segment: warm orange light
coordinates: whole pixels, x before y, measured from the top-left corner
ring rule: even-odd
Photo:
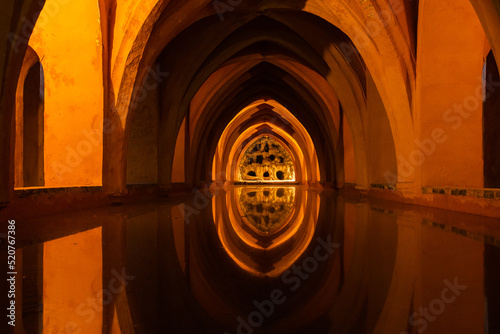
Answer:
[[[241,110],[238,114],[227,126],[220,138],[214,158],[212,169],[213,180],[235,182],[238,178],[237,168],[240,157],[249,143],[242,147],[242,144],[249,138],[256,135],[264,127],[268,128],[276,135],[275,139],[279,136],[286,140],[286,144],[282,142],[283,147],[290,149],[290,155],[294,158],[295,174],[295,181],[303,183],[319,182],[320,178],[319,167],[315,148],[311,138],[304,127],[289,111],[276,101],[272,100],[258,100]],[[252,117],[259,109],[263,105],[272,107],[274,112],[292,125],[295,132],[291,134],[275,124],[267,121],[256,122],[245,129],[240,129],[241,125],[252,119]]]
[[[296,180],[294,162],[291,155],[276,139],[267,135],[265,135],[252,142],[243,149],[238,160],[237,169],[238,181],[247,182],[293,182]]]
[[[248,224],[242,217],[238,202],[239,190],[235,188],[228,191],[225,196],[215,196],[212,201],[212,211],[219,238],[227,253],[239,267],[254,275],[261,276],[277,277],[293,264],[307,248],[313,237],[319,213],[319,194],[302,191],[296,192],[296,201],[293,211],[290,216],[276,232],[265,236],[248,228]],[[262,272],[259,263],[255,262],[255,258],[260,256],[269,259],[276,257],[277,261],[273,265],[272,269]]]
[[[44,243],[43,274],[43,333],[52,333],[69,332],[96,333],[102,331],[103,319],[102,307],[103,303],[102,258],[102,227]]]
[[[29,44],[39,56],[45,75],[45,125],[44,149],[45,161],[45,187],[96,185],[102,185],[102,165],[103,145],[102,141],[103,119],[103,90],[102,41],[99,8],[97,1],[79,0],[66,1],[46,0],[45,5],[36,24],[30,39]]]

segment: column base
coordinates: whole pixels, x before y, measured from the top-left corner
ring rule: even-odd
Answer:
[[[415,182],[397,182],[395,186],[395,190],[404,193],[413,194],[417,193],[416,192]]]
[[[124,204],[127,197],[128,190],[124,192],[108,194],[108,198],[109,197],[111,201],[111,205],[116,206],[118,206]]]

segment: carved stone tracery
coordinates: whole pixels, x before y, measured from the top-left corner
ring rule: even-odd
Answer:
[[[295,181],[295,171],[293,161],[288,152],[284,149],[282,145],[275,140],[267,136],[258,139],[249,146],[241,158],[239,164],[239,181],[254,182],[276,182]]]

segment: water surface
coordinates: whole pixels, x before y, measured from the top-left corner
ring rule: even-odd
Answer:
[[[173,196],[158,202],[90,210],[17,222],[17,333],[23,333],[319,333],[500,333],[500,222],[494,219],[356,197],[343,197],[334,193],[289,186],[253,186],[211,191],[196,191],[186,196]]]

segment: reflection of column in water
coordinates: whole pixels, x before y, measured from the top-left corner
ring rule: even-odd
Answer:
[[[18,275],[23,277],[21,288],[17,290],[22,300],[22,309],[18,309],[18,312],[23,315],[23,323],[15,326],[24,325],[24,330],[28,333],[34,333],[38,331],[39,325],[42,321],[43,307],[43,243],[40,243],[18,250],[18,255],[20,250],[22,255],[21,257],[22,269],[20,273],[18,270]]]
[[[485,324],[487,327],[489,333],[500,333],[500,317],[497,316],[500,314],[500,265],[499,267],[500,259],[500,248],[485,243],[484,256],[484,291],[486,299],[485,316]]]

